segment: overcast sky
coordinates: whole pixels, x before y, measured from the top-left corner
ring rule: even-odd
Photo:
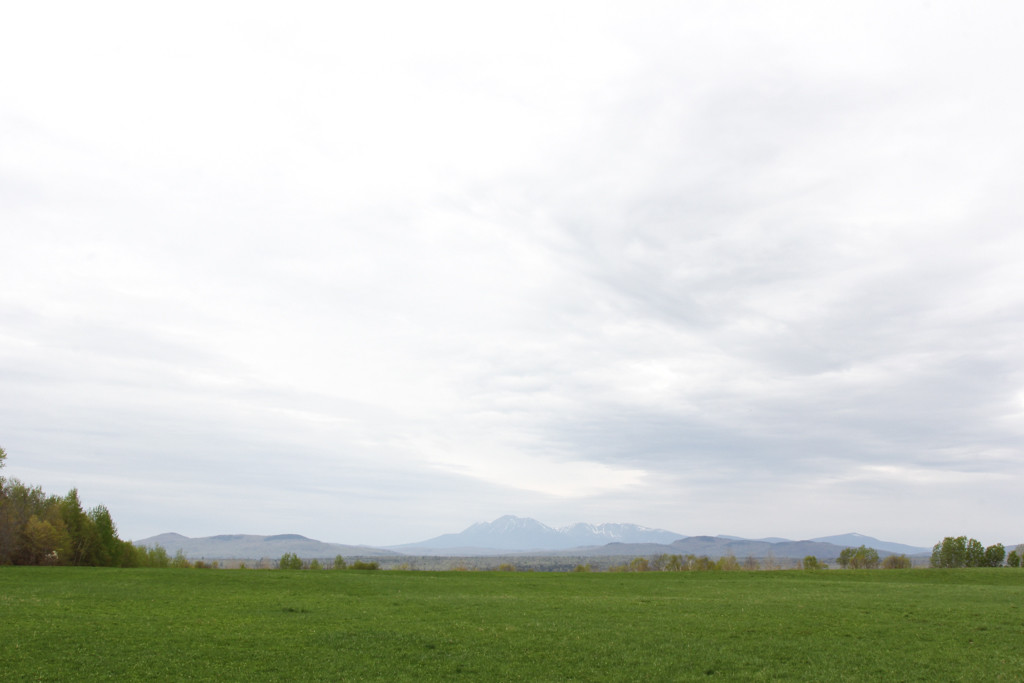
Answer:
[[[86,505],[107,504],[122,536],[298,533],[327,541],[384,545],[415,541],[509,513],[552,524],[631,522],[678,532],[800,539],[852,531],[924,546],[963,533],[988,543],[1024,541],[1024,87],[1024,11],[1019,3],[551,3],[32,3],[6,6],[0,35],[0,443],[10,455],[4,473],[61,495],[75,485]]]

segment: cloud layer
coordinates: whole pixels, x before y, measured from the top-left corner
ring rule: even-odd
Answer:
[[[0,32],[0,81],[0,441],[10,454],[9,473],[58,493],[77,485],[86,503],[107,503],[126,538],[161,533],[297,533],[345,543],[405,543],[513,512],[550,523],[628,521],[681,532],[805,538],[849,531],[923,545],[960,532],[993,542],[1024,541],[1015,511],[1024,479],[1024,235],[1018,191],[1022,153],[1021,11],[1009,2],[966,15],[958,5],[844,7],[668,4],[633,13],[589,3],[556,7],[388,4],[362,10],[307,3],[287,12],[260,5],[181,6],[172,13],[136,5],[17,9]]]

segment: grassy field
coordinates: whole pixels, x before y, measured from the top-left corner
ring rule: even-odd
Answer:
[[[0,678],[11,680],[156,679],[304,680],[400,680],[589,681],[738,679],[743,680],[1024,680],[1024,571],[1005,569],[870,571],[589,574],[476,572],[244,571],[0,567]]]

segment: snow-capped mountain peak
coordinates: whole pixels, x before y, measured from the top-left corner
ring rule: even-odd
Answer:
[[[412,545],[427,548],[446,548],[473,547],[506,550],[544,550],[565,549],[582,546],[603,545],[612,542],[637,543],[670,543],[684,536],[677,533],[630,524],[612,523],[595,525],[581,522],[556,529],[531,518],[506,515],[489,522],[475,523],[459,534],[447,534]]]

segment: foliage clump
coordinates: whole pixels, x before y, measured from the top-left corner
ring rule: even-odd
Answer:
[[[166,550],[137,547],[130,542],[120,539],[109,510],[102,504],[87,510],[83,508],[77,489],[73,488],[63,497],[45,494],[41,487],[28,485],[15,478],[0,478],[0,565],[59,565],[145,567],[162,567],[167,565]],[[7,453],[0,447],[0,470],[5,464]]]
[[[803,560],[803,569],[806,570],[811,571],[823,569],[827,569],[827,565],[820,562],[816,556],[808,555]]]
[[[284,553],[278,562],[278,568],[285,570],[299,570],[303,569],[303,561],[296,553]]]
[[[934,546],[930,560],[930,565],[934,568],[988,567],[995,567],[1002,566],[1006,553],[1004,546],[998,543],[985,548],[977,539],[961,536],[957,537],[946,537]]]
[[[898,555],[888,555],[882,562],[882,569],[910,569],[912,566],[912,560],[904,554]]]
[[[375,561],[361,561],[357,560],[351,564],[351,569],[356,570],[378,570],[380,567],[379,563]]]
[[[844,548],[837,559],[841,568],[864,569],[874,569],[878,568],[880,562],[877,550],[862,545],[857,548]]]

